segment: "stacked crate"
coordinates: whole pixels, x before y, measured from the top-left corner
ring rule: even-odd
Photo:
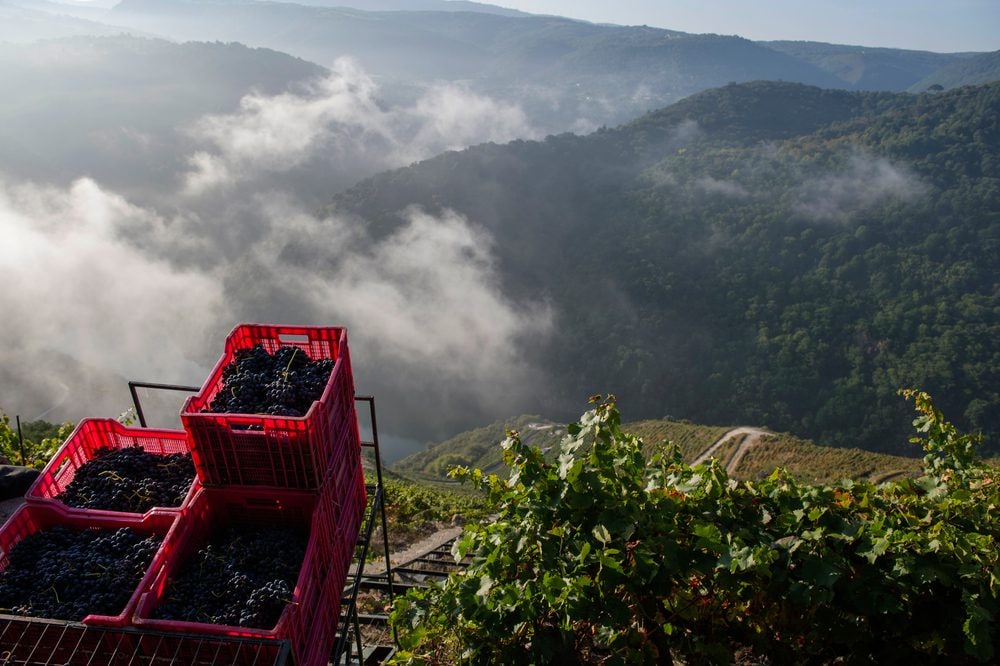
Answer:
[[[178,555],[166,565],[138,606],[135,624],[152,628],[221,635],[290,639],[297,665],[326,664],[333,642],[332,626],[339,616],[341,596],[366,502],[347,333],[344,328],[272,326],[246,324],[237,326],[226,339],[223,353],[200,391],[185,402],[181,415],[198,477],[203,487],[182,515],[177,533]],[[264,630],[151,620],[150,616],[169,581],[171,565],[179,566],[182,560],[208,538],[211,532],[227,524],[297,524],[309,530],[309,543],[293,596],[275,627]],[[206,411],[219,391],[224,390],[223,371],[241,349],[248,349],[260,344],[271,354],[283,346],[294,346],[312,360],[333,359],[334,368],[322,394],[301,418],[254,414],[220,414]]]
[[[29,534],[58,523],[80,529],[124,526],[165,535],[164,542],[126,608],[117,617],[89,616],[80,619],[86,623],[154,629],[158,632],[289,640],[298,666],[325,665],[332,649],[342,594],[367,501],[360,456],[360,444],[346,329],[330,327],[300,327],[239,324],[226,339],[223,354],[199,392],[186,401],[181,414],[184,431],[131,429],[109,420],[85,419],[28,491],[26,504],[0,529],[0,571],[6,566],[8,550]],[[169,588],[171,576],[217,532],[227,526],[290,525],[308,532],[308,542],[294,592],[274,627],[262,629],[156,619],[155,610]],[[190,450],[197,477],[181,507],[152,509],[143,515],[65,507],[54,498],[71,482],[74,473],[100,447],[119,448],[133,445],[161,454]],[[283,346],[294,346],[313,360],[331,359],[335,366],[320,398],[301,417],[211,413],[206,411],[223,384],[223,371],[239,350],[261,345],[271,353]]]
[[[125,606],[115,615],[90,614],[75,619],[89,624],[112,627],[123,627],[131,624],[133,613],[141,594],[152,581],[168,554],[166,546],[167,537],[176,529],[178,517],[198,489],[198,480],[194,481],[180,505],[171,507],[155,507],[142,513],[79,508],[66,505],[57,498],[72,481],[78,469],[94,457],[100,448],[115,450],[136,446],[148,452],[163,455],[186,452],[188,447],[187,436],[183,431],[128,428],[111,419],[85,419],[74,430],[25,494],[25,503],[12,514],[0,530],[0,571],[7,569],[10,551],[24,539],[35,533],[62,526],[75,531],[90,530],[114,530],[125,528],[142,533],[159,535],[164,539]]]
[[[353,383],[346,329],[340,328],[239,325],[227,338],[224,352],[200,391],[186,401],[181,413],[182,422],[190,438],[192,455],[202,484],[216,486],[268,486],[277,488],[317,490],[324,484],[329,473],[331,464],[356,471],[360,466]],[[225,367],[235,359],[236,351],[261,345],[272,354],[285,345],[297,348],[312,360],[329,359],[336,361],[331,376],[322,395],[301,418],[254,414],[220,414],[207,412],[214,398],[224,388],[222,378]],[[339,436],[348,430],[353,436],[348,443]],[[350,444],[349,450],[337,448],[344,443]]]

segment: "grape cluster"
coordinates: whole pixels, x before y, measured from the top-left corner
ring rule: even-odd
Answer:
[[[223,370],[221,387],[211,403],[208,411],[219,413],[267,414],[282,416],[301,417],[306,413],[314,401],[320,398],[328,382],[335,363],[332,359],[311,360],[301,349],[284,345],[271,355],[261,344],[250,348],[237,350],[232,361]]]
[[[299,530],[283,526],[250,528],[230,527],[202,548],[170,579],[163,602],[152,612],[155,618],[267,629],[275,626],[286,603],[290,602],[306,550],[307,537]]]
[[[190,453],[159,455],[136,446],[117,449],[102,447],[96,451],[94,457],[77,469],[72,480],[56,498],[68,506],[82,508],[141,513],[153,507],[177,507],[181,505],[196,475]]]
[[[0,576],[0,610],[10,614],[75,621],[81,621],[87,614],[116,615],[122,612],[150,564],[163,536],[145,534],[129,529],[75,531],[60,524],[49,529],[30,534],[11,549],[7,566]]]

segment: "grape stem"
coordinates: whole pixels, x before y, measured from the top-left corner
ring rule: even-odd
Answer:
[[[284,371],[283,370],[282,377],[284,382],[287,383],[290,369],[292,363],[298,351],[298,348],[295,348]]]

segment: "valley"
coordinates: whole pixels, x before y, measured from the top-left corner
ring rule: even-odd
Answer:
[[[272,486],[294,427],[258,448],[261,424],[226,430],[224,440],[249,438],[265,495],[323,518],[308,524],[309,564],[282,534],[252,544],[256,561],[278,555],[289,576],[261,587],[223,561],[207,555],[175,600],[183,616],[263,628],[287,611],[304,622],[261,638],[266,651],[288,637],[296,664],[323,666],[352,606],[373,624],[356,647],[374,660],[419,666],[465,663],[564,664],[994,663],[1000,653],[1000,495],[1000,42],[1000,9],[989,3],[884,2],[860,8],[809,3],[615,3],[519,2],[513,7],[460,0],[0,0],[0,350],[0,451],[22,479],[45,466],[82,416],[130,419],[128,380],[198,386],[217,359],[216,342],[239,321],[337,328],[351,352],[313,368],[296,350],[254,355],[213,399],[214,411],[303,419],[338,366],[333,442],[316,428],[295,464],[325,480],[294,501]],[[387,579],[369,577],[358,608],[344,575],[386,565],[352,529],[366,495],[385,498],[386,533],[374,512],[360,523],[403,569],[395,580],[408,591],[389,604]],[[30,548],[6,613],[58,586],[36,575]],[[151,427],[178,428],[179,396],[142,396]],[[236,615],[197,615],[232,586],[254,591]],[[251,497],[226,476],[203,481],[220,497]],[[92,477],[110,498],[124,478],[113,469]],[[351,392],[372,407],[354,429]],[[142,634],[81,623],[65,632]],[[360,441],[380,440],[382,469]],[[76,558],[106,570],[104,554]],[[317,458],[337,443],[332,465]],[[38,613],[64,615],[46,600]],[[45,563],[60,586],[66,573]]]

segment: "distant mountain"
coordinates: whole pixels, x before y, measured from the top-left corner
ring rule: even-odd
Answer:
[[[372,74],[403,79],[451,79],[472,76],[482,64],[482,53],[478,47],[463,40],[447,39],[438,34],[417,28],[407,21],[408,12],[364,12],[358,9],[322,7],[266,2],[199,2],[184,0],[123,0],[111,12],[114,21],[182,40],[238,42],[252,46],[272,48],[324,65],[330,65],[336,58],[349,55],[355,58]],[[477,14],[487,20],[506,20],[501,17]],[[452,14],[441,12],[434,15],[446,17]]]
[[[0,43],[25,44],[41,40],[78,36],[97,36],[116,35],[126,32],[137,32],[136,30],[114,26],[86,17],[72,16],[68,14],[54,14],[41,8],[31,6],[9,0],[0,0]]]
[[[531,121],[543,131],[590,130],[600,125],[617,123],[704,89],[732,82],[778,78],[829,87],[843,86],[841,80],[811,64],[741,38],[712,35],[694,35],[652,28],[598,25],[558,17],[530,16],[511,17],[477,12],[364,12],[360,10],[273,3],[192,2],[184,0],[125,0],[114,9],[108,20],[182,39],[234,41],[277,49],[326,65],[341,56],[352,56],[387,88],[450,81],[524,107]]]
[[[938,70],[928,75],[911,86],[910,90],[914,92],[923,92],[935,86],[941,86],[933,89],[950,89],[961,86],[982,84],[1000,80],[1000,50],[989,53],[982,54],[953,63]]]
[[[370,11],[434,11],[457,12],[476,12],[506,16],[525,16],[530,15],[524,12],[495,5],[464,0],[300,0],[299,4],[316,6],[337,7],[346,7]]]
[[[1000,263],[1000,83],[927,96],[833,91],[787,83],[757,82],[706,91],[613,130],[504,145],[482,145],[377,176],[335,198],[330,210],[361,215],[374,239],[390,234],[402,224],[399,211],[413,203],[433,212],[452,208],[489,233],[507,297],[549,302],[557,312],[555,334],[520,350],[552,384],[532,395],[539,411],[558,418],[571,417],[580,395],[614,392],[629,419],[650,418],[667,412],[704,423],[754,423],[831,444],[897,451],[907,441],[912,415],[895,390],[915,385],[931,392],[948,416],[965,427],[984,431],[995,450],[1000,432],[1000,326],[996,268]]]
[[[906,90],[925,77],[944,67],[965,61],[976,55],[969,53],[939,53],[899,49],[841,45],[806,41],[772,41],[758,43],[814,65],[834,75],[844,83],[842,87],[858,90],[878,90],[901,91]]]
[[[92,20],[99,22],[106,16],[108,7],[103,6],[98,2],[60,2],[52,0],[3,0],[3,4],[10,6],[18,6],[28,9],[55,15],[69,16]]]
[[[698,35],[643,26],[600,25],[572,19],[526,14],[486,4],[448,0],[305,0],[301,3],[261,2],[246,0],[124,0],[110,10],[44,0],[3,0],[49,14],[49,20],[58,23],[70,15],[99,21],[90,34],[109,34],[106,24],[178,40],[235,42],[278,50],[328,67],[338,57],[351,56],[379,82],[386,103],[413,102],[427,86],[448,82],[521,106],[534,127],[542,133],[587,132],[602,126],[614,125],[697,92],[733,82],[781,80],[833,88],[904,90],[943,66],[954,64],[973,54],[949,54],[800,42],[754,42],[734,36]],[[71,34],[86,34],[85,26],[73,24]]]
[[[88,175],[114,186],[127,188],[157,182],[162,189],[164,179],[173,177],[185,155],[184,128],[205,114],[236,110],[241,97],[254,89],[273,95],[289,89],[295,82],[325,74],[325,69],[288,55],[264,49],[251,49],[238,44],[204,43],[177,44],[161,40],[122,36],[114,37],[79,37],[28,44],[0,44],[0,88],[14,92],[0,108],[0,155],[4,156],[2,167],[5,174],[54,182]]]

